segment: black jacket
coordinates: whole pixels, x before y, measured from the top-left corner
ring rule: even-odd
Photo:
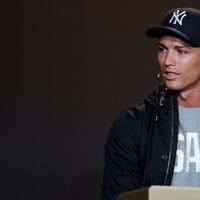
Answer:
[[[102,199],[107,200],[115,200],[118,194],[151,185],[170,185],[172,180],[175,162],[177,145],[178,127],[178,111],[177,96],[175,92],[168,90],[162,85],[139,105],[124,111],[120,114],[114,122],[110,131],[105,147],[105,163],[102,193]]]

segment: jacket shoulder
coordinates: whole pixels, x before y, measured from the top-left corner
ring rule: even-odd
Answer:
[[[144,131],[150,125],[147,123],[150,123],[152,118],[156,112],[157,108],[157,104],[159,97],[159,90],[157,89],[151,93],[141,102],[134,106],[128,108],[119,113],[112,124],[111,129],[109,135],[109,137],[113,138],[113,137],[122,139],[124,142],[131,139],[133,141],[137,143],[141,136]]]

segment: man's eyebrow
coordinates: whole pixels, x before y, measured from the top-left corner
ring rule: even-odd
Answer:
[[[161,47],[167,48],[165,45],[159,42],[157,42],[158,47],[159,46],[163,46]]]
[[[185,48],[189,48],[190,47],[186,46],[182,45],[184,46],[178,45],[174,47],[177,49]]]

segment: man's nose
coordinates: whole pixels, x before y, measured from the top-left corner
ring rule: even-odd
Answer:
[[[166,67],[167,66],[175,65],[175,60],[174,53],[172,52],[168,52],[166,55],[164,63]]]

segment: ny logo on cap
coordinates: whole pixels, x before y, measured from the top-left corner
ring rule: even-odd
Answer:
[[[180,13],[179,14],[180,10],[176,10],[178,11],[173,12],[173,15],[169,21],[169,23],[173,23],[174,24],[179,23],[179,25],[182,25],[182,21],[185,16],[186,16],[186,12],[184,11],[183,11]]]

